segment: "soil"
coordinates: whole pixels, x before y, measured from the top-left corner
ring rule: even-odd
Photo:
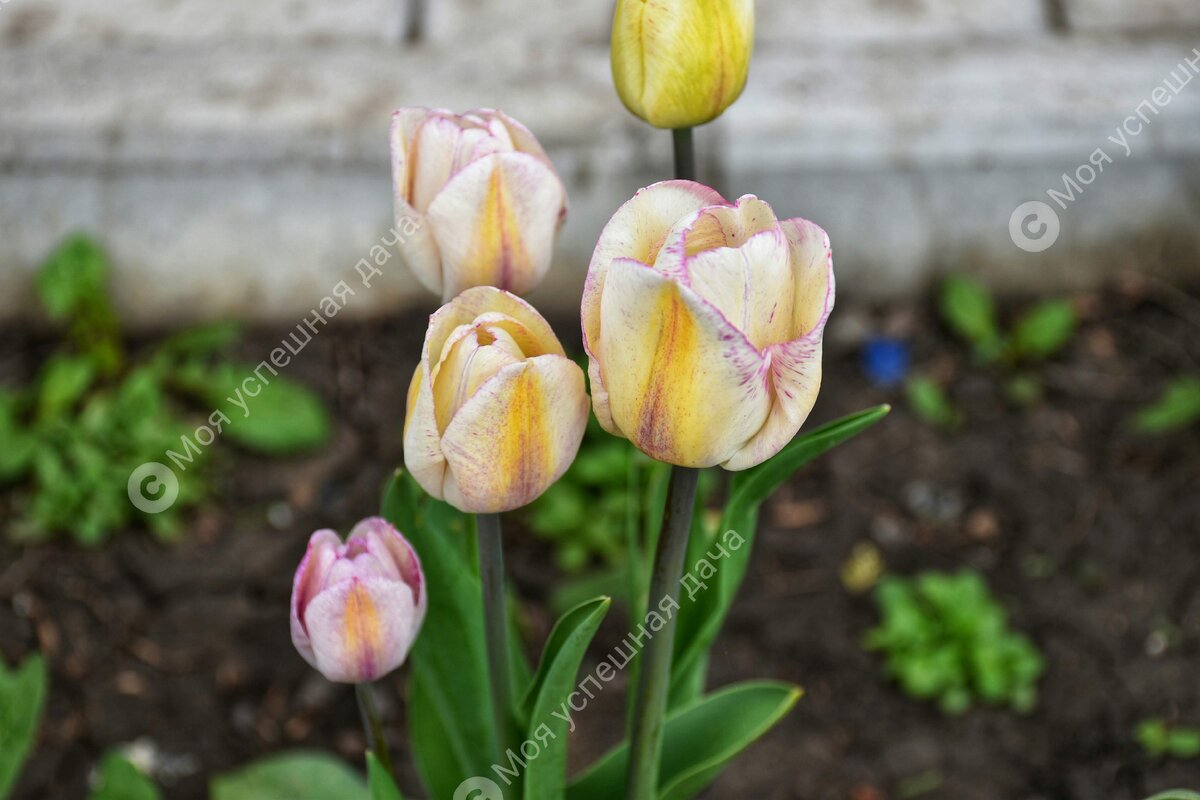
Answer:
[[[712,656],[711,686],[757,677],[796,681],[807,693],[789,717],[735,761],[705,797],[756,799],[1135,800],[1169,787],[1200,788],[1200,760],[1153,760],[1132,738],[1137,722],[1149,717],[1200,726],[1200,428],[1152,438],[1132,433],[1127,419],[1174,375],[1196,371],[1200,353],[1200,302],[1156,284],[1131,283],[1075,299],[1086,321],[1068,349],[1036,372],[1046,389],[1042,401],[1025,408],[1004,401],[1003,374],[973,366],[965,350],[934,323],[932,309],[838,309],[830,334],[824,387],[811,421],[816,424],[879,402],[898,402],[885,422],[804,469],[765,508],[746,584]],[[216,474],[216,500],[192,512],[184,540],[165,546],[143,531],[125,531],[91,551],[64,542],[24,547],[0,542],[0,654],[10,663],[37,649],[48,657],[53,680],[39,739],[13,800],[83,799],[93,766],[108,748],[135,742],[152,755],[166,798],[203,799],[209,778],[268,753],[298,746],[333,751],[358,764],[364,746],[351,691],[321,680],[292,650],[286,619],[291,576],[311,530],[347,527],[377,510],[380,488],[401,457],[400,429],[407,385],[424,330],[424,309],[388,321],[330,326],[289,367],[290,375],[319,389],[340,421],[332,446],[319,456],[283,461],[255,458],[225,447]],[[1047,657],[1035,712],[977,709],[956,718],[901,693],[860,641],[878,617],[869,595],[850,594],[838,572],[856,543],[873,541],[894,573],[970,566],[981,571],[1010,612],[1012,626],[1029,634]],[[860,369],[857,341],[864,329],[900,331],[913,341],[915,367],[946,382],[969,422],[955,434],[916,420],[896,392],[871,386]],[[508,558],[534,645],[539,646],[552,621],[545,604],[556,579],[548,546],[513,525]],[[580,719],[571,762],[584,764],[620,736],[622,688],[620,677]],[[53,342],[11,330],[0,363],[0,382],[26,381]],[[404,671],[383,691],[408,796],[422,796],[403,744]],[[239,347],[256,364],[288,328],[253,332]],[[597,640],[597,658],[623,637],[622,614],[614,611]],[[563,340],[574,339],[575,323],[562,319]]]

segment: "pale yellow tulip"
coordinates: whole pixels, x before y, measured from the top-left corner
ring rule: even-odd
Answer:
[[[518,293],[526,293],[539,283],[550,266],[555,236],[566,214],[566,192],[546,153],[529,130],[500,111],[480,109],[459,116],[443,109],[405,108],[394,112],[391,133],[394,200],[400,252],[421,284],[448,300],[471,286],[493,286]]]
[[[611,41],[612,73],[618,93],[628,110],[659,128],[682,128],[702,124],[717,117],[738,98],[745,84],[754,40],[754,0],[617,0]]]
[[[823,328],[835,300],[830,243],[823,229],[801,218],[778,221],[768,204],[748,194],[731,205],[709,187],[687,181],[666,181],[641,190],[616,212],[601,234],[589,268],[582,305],[582,321],[595,414],[605,430],[629,439],[642,451],[659,460],[689,468],[719,465],[731,470],[747,469],[773,456],[795,435],[813,407],[820,385]]]
[[[467,513],[504,512],[530,503],[559,478],[575,458],[586,426],[589,406],[582,369],[567,357],[549,325],[532,306],[514,295],[492,287],[475,287],[462,293],[431,316],[420,360],[409,388],[404,433],[404,461],[414,478],[429,493]]]

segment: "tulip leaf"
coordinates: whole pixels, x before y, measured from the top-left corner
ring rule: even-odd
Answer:
[[[566,782],[568,721],[562,718],[561,710],[576,686],[576,676],[586,650],[611,604],[611,598],[601,597],[583,603],[567,612],[555,625],[546,644],[541,661],[522,704],[527,710],[528,723],[526,737],[531,739],[545,726],[551,733],[536,757],[528,762],[525,775],[524,800],[561,800]]]
[[[436,797],[450,797],[464,778],[487,774],[498,750],[492,715],[482,615],[482,591],[476,564],[470,559],[462,541],[470,532],[466,516],[422,494],[407,473],[399,470],[385,493],[381,514],[398,526],[420,556],[430,600],[425,623],[410,656],[413,679],[410,723],[415,760],[430,793]]]
[[[111,752],[104,758],[100,767],[99,781],[88,800],[161,800],[161,794],[153,783],[132,763],[118,752]]]
[[[671,713],[665,721],[657,800],[684,800],[695,796],[717,777],[730,760],[759,738],[786,714],[801,696],[801,689],[793,685],[770,681],[751,681],[724,688]],[[628,761],[628,744],[627,740],[603,757],[567,788],[566,800],[606,800],[622,796]]]
[[[47,676],[45,666],[40,656],[34,655],[27,658],[17,669],[9,670],[0,658],[0,798],[6,797],[8,791],[15,782],[21,766],[35,738],[46,689]]]
[[[368,781],[370,800],[404,800],[403,796],[392,777],[373,752],[367,752]]]
[[[728,546],[728,555],[714,563],[718,571],[708,582],[708,587],[697,593],[694,600],[685,598],[680,602],[672,668],[671,708],[686,704],[702,690],[708,652],[721,628],[746,571],[754,539],[759,506],[780,485],[799,469],[826,451],[871,427],[889,413],[890,406],[881,405],[841,418],[795,438],[776,455],[760,465],[734,474],[727,503],[719,527],[720,537],[733,530],[745,540],[736,550]],[[685,564],[685,569],[691,569],[694,561]],[[692,536],[698,535],[694,526]]]
[[[211,800],[328,800],[333,797],[342,800],[369,800],[368,790],[359,775],[339,759],[323,753],[299,751],[265,758],[235,772],[215,778],[210,786]]]

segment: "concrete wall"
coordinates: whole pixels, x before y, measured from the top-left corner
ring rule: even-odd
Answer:
[[[116,262],[115,289],[123,308],[138,322],[170,322],[227,314],[286,320],[308,310],[365,256],[390,224],[390,196],[386,134],[391,109],[399,105],[499,106],[526,122],[547,147],[568,186],[572,204],[550,281],[532,297],[545,306],[573,307],[596,234],[620,201],[670,170],[669,137],[631,118],[614,95],[608,72],[609,0],[428,0],[421,41],[404,40],[408,7],[397,0],[0,0],[0,316],[21,315],[31,309],[29,275],[60,236],[77,228],[98,232]],[[758,0],[758,45],[747,91],[728,114],[699,132],[702,177],[730,195],[757,193],[783,214],[808,216],[831,231],[841,291],[862,296],[912,292],[942,269],[977,271],[1005,288],[1046,288],[1094,283],[1111,270],[1134,268],[1200,276],[1200,80],[1184,86],[1128,140],[1131,152],[1107,139],[1200,45],[1200,2],[1178,0]],[[1114,160],[1059,213],[1062,230],[1056,245],[1036,255],[1017,248],[1009,236],[1009,215],[1022,201],[1044,199],[1100,147]],[[425,296],[394,257],[382,281],[356,297],[352,312],[379,313]]]

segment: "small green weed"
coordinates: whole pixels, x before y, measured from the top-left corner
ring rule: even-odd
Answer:
[[[965,713],[976,701],[995,706],[1007,705],[1023,713],[1032,710],[1036,703],[1036,683],[1044,668],[1041,654],[1027,637],[1008,628],[1006,613],[991,594],[981,576],[966,569],[956,574],[925,572],[911,579],[887,578],[876,588],[874,596],[882,618],[879,626],[868,632],[866,647],[884,652],[888,672],[897,679],[906,694],[923,699],[936,699],[945,714]]]

